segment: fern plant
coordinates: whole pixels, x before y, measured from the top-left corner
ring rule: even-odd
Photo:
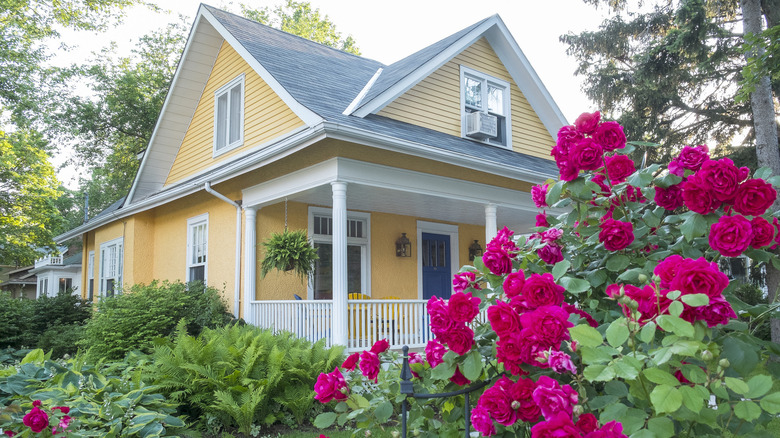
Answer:
[[[270,238],[265,241],[261,244],[265,250],[265,255],[261,263],[261,277],[265,277],[267,273],[274,269],[281,271],[293,271],[303,279],[307,278],[313,271],[314,267],[314,263],[318,258],[317,251],[307,237],[305,230],[290,230],[286,229],[280,233],[273,233]]]

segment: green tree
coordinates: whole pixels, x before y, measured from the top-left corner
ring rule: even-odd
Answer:
[[[305,1],[300,2],[292,0],[288,0],[283,4],[272,8],[266,7],[255,9],[244,4],[240,4],[242,15],[248,18],[324,45],[357,55],[361,55],[354,39],[350,35],[343,39],[341,33],[337,31],[336,26],[327,15],[322,16],[319,9],[312,9],[311,4]]]
[[[61,216],[57,210],[55,202],[62,193],[58,191],[59,183],[46,151],[46,143],[41,134],[33,130],[21,130],[7,134],[0,130],[0,263],[21,265],[28,264],[41,255],[39,251],[51,251],[56,250],[51,233],[61,227]]]

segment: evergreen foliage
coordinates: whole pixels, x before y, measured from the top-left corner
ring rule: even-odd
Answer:
[[[215,329],[206,329],[198,337],[189,335],[180,324],[175,339],[158,343],[153,354],[153,362],[143,370],[152,383],[160,386],[164,394],[181,405],[181,414],[198,420],[200,428],[207,429],[210,419],[223,427],[237,427],[241,433],[248,434],[254,425],[283,423],[293,427],[302,424],[309,418],[313,418],[320,406],[314,403],[314,394],[311,390],[319,373],[332,370],[341,363],[343,347],[325,348],[323,340],[314,344],[286,333],[275,333],[250,326],[237,324]]]
[[[128,351],[137,350],[151,353],[154,339],[172,335],[177,325],[183,320],[187,332],[197,336],[205,327],[218,327],[227,324],[232,320],[219,291],[211,287],[205,287],[201,282],[193,282],[186,285],[180,282],[172,283],[155,281],[148,285],[134,285],[128,293],[102,298],[97,305],[97,311],[85,326],[85,335],[79,346],[88,350],[88,357],[110,360],[122,359]]]

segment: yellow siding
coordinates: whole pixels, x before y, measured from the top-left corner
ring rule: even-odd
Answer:
[[[384,116],[456,136],[461,136],[460,79],[460,64],[510,83],[512,136],[513,150],[542,158],[551,159],[549,154],[554,141],[485,38],[482,38],[383,108],[378,114]]]
[[[224,42],[221,48],[196,110],[165,184],[168,185],[192,175],[268,141],[290,132],[305,124],[238,54],[230,45]],[[244,142],[242,146],[213,158],[214,104],[214,92],[243,73],[245,77],[245,99]]]

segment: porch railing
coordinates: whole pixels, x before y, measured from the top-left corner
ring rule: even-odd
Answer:
[[[62,265],[63,259],[61,256],[48,256],[35,261],[35,268],[51,265]]]
[[[430,330],[430,319],[426,309],[427,300],[403,300],[399,299],[379,300],[347,300],[348,352],[367,350],[378,340],[387,339],[391,348],[400,348],[404,345],[414,348],[423,348],[433,336]],[[332,345],[332,300],[303,300],[277,301],[252,301],[248,320],[259,327],[291,332],[312,342],[325,338],[327,347]],[[483,312],[477,317],[477,321],[485,321],[487,315]]]

